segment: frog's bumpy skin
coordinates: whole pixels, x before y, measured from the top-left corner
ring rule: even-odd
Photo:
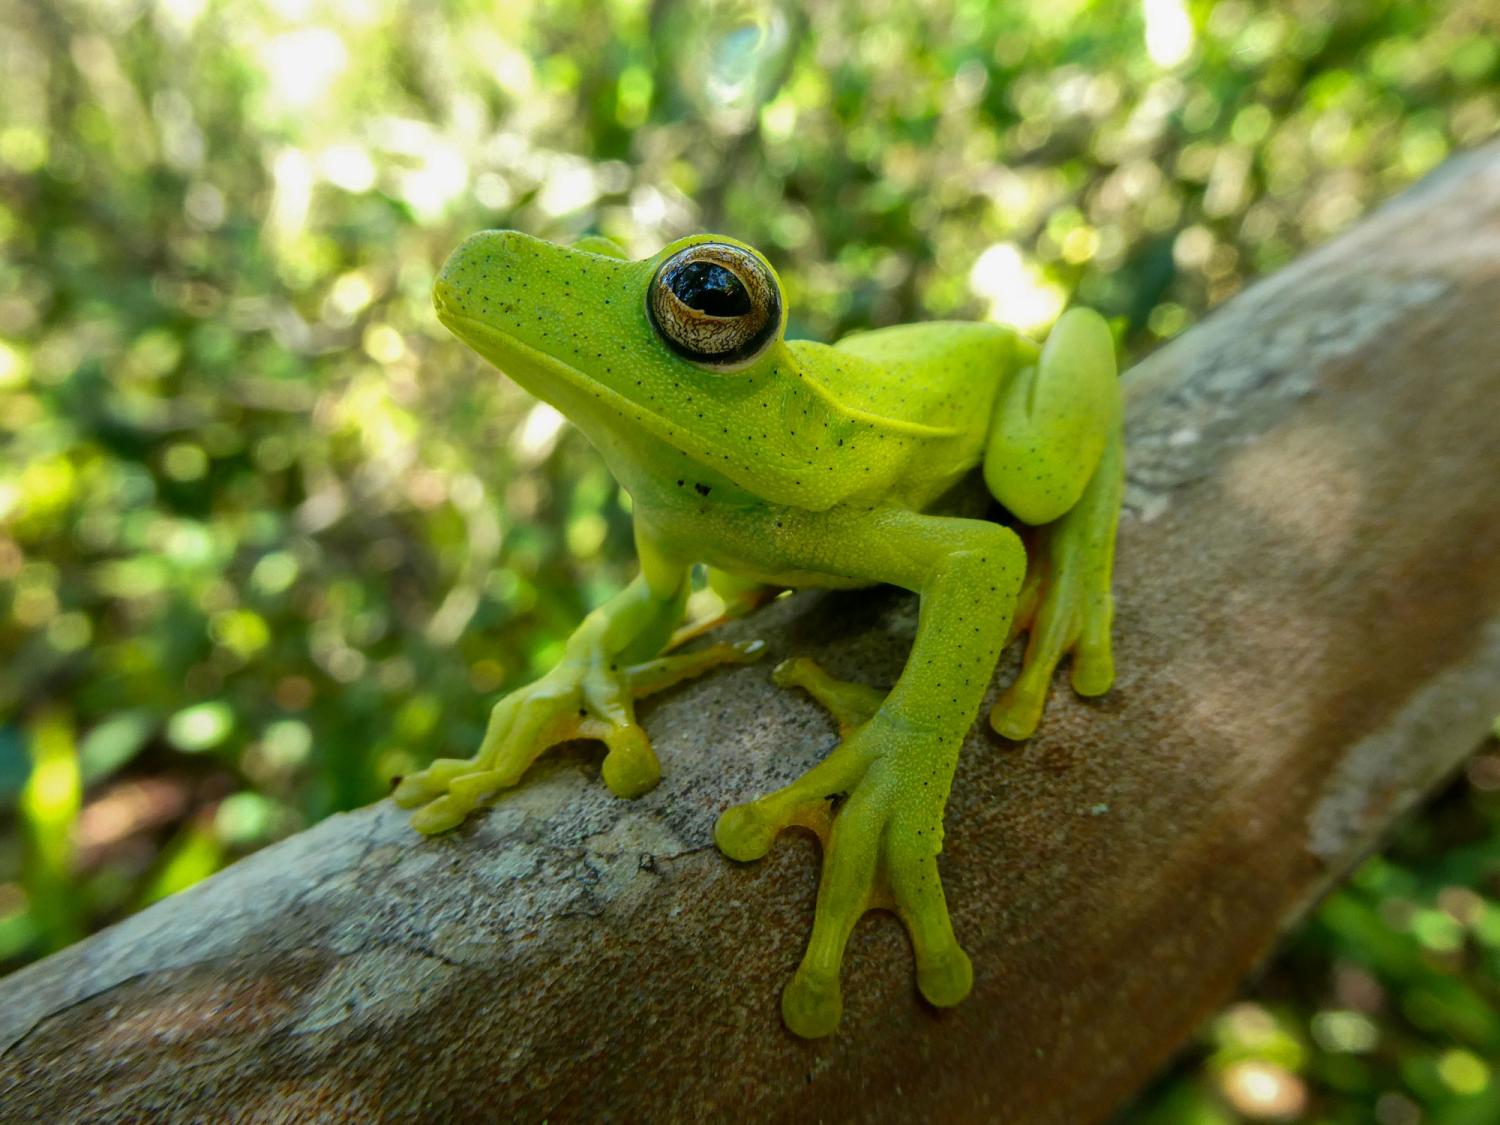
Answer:
[[[536,758],[553,745],[578,738],[603,740],[608,749],[601,772],[605,783],[618,797],[637,798],[655,786],[660,776],[660,767],[645,731],[635,722],[632,701],[724,664],[746,663],[759,659],[765,648],[760,641],[715,644],[697,652],[668,655],[619,669],[604,661],[566,661],[546,677],[505,697],[495,706],[482,747],[473,759],[438,759],[425,769],[401,780],[392,796],[399,806],[415,809],[410,822],[420,832],[431,835],[451,830],[498,792],[514,786]]]
[[[632,708],[635,697],[719,663],[754,659],[750,649],[725,646],[657,659],[681,617],[690,566],[707,562],[729,574],[714,584],[734,611],[765,595],[748,586],[893,584],[920,595],[917,635],[898,682],[889,692],[833,679],[809,661],[793,660],[776,670],[778,683],[805,688],[838,718],[841,742],[827,758],[789,786],[726,811],[715,826],[715,840],[735,860],[757,860],[789,824],[810,827],[823,840],[823,870],[807,953],[782,995],[785,1022],[799,1036],[827,1035],[840,1019],[839,968],[849,934],[865,910],[892,908],[911,934],[921,992],[940,1007],[958,1003],[972,986],[972,966],[955,938],[938,872],[944,810],[960,747],[978,715],[1012,625],[1031,634],[1020,675],[989,715],[996,731],[1027,738],[1037,725],[1054,670],[1071,651],[1073,686],[1084,695],[1105,691],[1112,679],[1109,582],[1123,474],[1121,399],[1109,326],[1088,309],[1067,311],[1040,347],[996,325],[935,322],[859,332],[830,346],[775,337],[734,372],[682,358],[653,322],[648,302],[663,261],[712,245],[754,256],[773,287],[775,271],[754,249],[725,236],[690,236],[639,263],[597,236],[569,251],[510,230],[475,234],[451,255],[433,289],[440,320],[523,387],[559,405],[598,448],[632,496],[642,577],[580,623],[557,670],[497,704],[482,748],[472,761],[442,760],[401,783],[395,795],[424,833],[451,829],[493,793],[512,785],[546,747],[575,736],[605,741],[604,780],[621,796],[638,796],[656,783],[660,768]],[[935,502],[976,465],[993,495],[1017,520],[1036,529],[1030,558],[1013,531],[999,523],[931,514]]]

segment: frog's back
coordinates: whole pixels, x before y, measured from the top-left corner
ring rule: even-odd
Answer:
[[[805,377],[816,383],[819,396],[835,411],[873,431],[874,441],[865,433],[861,450],[875,469],[849,499],[882,498],[922,508],[942,494],[981,459],[997,393],[1007,371],[1015,370],[1018,349],[1035,347],[1001,326],[970,322],[926,322],[857,333],[831,346],[801,341],[789,342]]]
[[[839,369],[835,367],[830,391],[847,405],[877,415],[938,428],[959,430],[982,439],[989,423],[992,408],[1003,374],[1012,369],[1017,345],[1030,345],[1002,326],[979,322],[933,321],[894,326],[849,335],[834,345],[833,351],[871,361],[851,377],[838,381]]]

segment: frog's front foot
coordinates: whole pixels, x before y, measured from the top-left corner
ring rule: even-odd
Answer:
[[[548,748],[571,739],[598,739],[608,746],[601,773],[607,786],[620,797],[635,798],[649,791],[660,778],[660,766],[646,733],[635,720],[633,701],[721,664],[753,662],[764,653],[762,641],[717,644],[698,651],[664,657],[623,667],[602,656],[567,658],[545,677],[504,697],[495,705],[479,752],[471,759],[438,759],[428,767],[399,781],[392,797],[399,806],[415,809],[410,822],[418,831],[431,835],[452,829],[494,794],[517,784],[527,768]]]
[[[780,830],[796,824],[815,830],[823,843],[823,867],[812,934],[803,961],[783,992],[782,1009],[786,1026],[801,1037],[821,1037],[834,1031],[841,1016],[840,965],[849,935],[864,912],[877,908],[892,908],[904,923],[913,943],[920,991],[936,1006],[952,1006],[964,998],[972,986],[972,966],[954,936],[936,863],[942,840],[942,816],[957,751],[956,740],[879,712],[852,728],[833,752],[799,780],[768,796],[726,810],[715,825],[715,842],[728,857],[745,862],[764,857]],[[800,683],[829,703],[828,685],[844,689],[831,694],[842,725],[873,702],[872,689],[828,681],[815,667],[798,663],[778,669],[778,680]]]

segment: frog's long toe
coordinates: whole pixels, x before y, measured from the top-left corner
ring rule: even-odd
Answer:
[[[879,708],[887,693],[865,684],[835,679],[810,658],[796,657],[783,662],[773,670],[773,681],[783,688],[800,687],[832,714],[839,725],[841,736],[847,735],[851,729],[868,720]]]
[[[631,693],[637,698],[653,694],[719,666],[729,664],[748,664],[759,660],[767,650],[765,642],[758,639],[730,642],[721,642],[688,653],[673,653],[630,666],[625,672]]]
[[[741,861],[753,861],[766,855],[779,832],[795,823],[813,829],[826,840],[831,798],[845,794],[863,774],[868,762],[847,749],[842,742],[826,759],[792,784],[756,800],[726,810],[715,825],[715,841],[726,856]],[[877,711],[884,694],[866,685],[835,680],[809,658],[793,658],[778,665],[771,674],[777,686],[803,688],[832,713],[839,725],[842,738]]]
[[[446,792],[449,783],[454,779],[472,770],[474,766],[472,760],[444,758],[434,760],[427,768],[402,778],[392,793],[392,800],[401,807],[412,808],[425,803]]]
[[[934,1006],[947,1007],[959,1003],[972,990],[973,966],[954,936],[937,866],[942,827],[913,814],[916,805],[888,783],[871,778],[871,783],[859,786],[836,815],[826,845],[814,926],[803,960],[783,993],[783,1014],[788,1027],[804,1038],[830,1034],[839,1022],[841,1007],[839,972],[847,942],[857,922],[869,909],[892,907],[908,930],[915,956],[919,990]]]
[[[915,955],[919,990],[928,1001],[938,1007],[953,1007],[969,994],[973,981],[972,963],[958,943],[953,930],[937,865],[937,856],[924,836],[909,835],[891,844],[887,860],[887,872],[896,911],[908,931]]]
[[[744,862],[760,859],[767,853],[779,833],[794,824],[815,830],[823,839],[827,838],[831,801],[847,793],[864,773],[868,764],[841,744],[824,760],[794,782],[758,799],[729,808],[717,820],[714,831],[715,843],[727,857]]]
[[[844,949],[856,923],[873,905],[880,846],[881,813],[878,794],[868,786],[861,786],[850,796],[835,818],[825,847],[813,929],[803,960],[783,991],[782,1012],[789,1029],[806,1038],[822,1037],[835,1031],[842,1011],[839,975]]]
[[[1111,645],[1109,615],[1092,615],[1085,623],[1084,629],[1074,649],[1071,670],[1071,685],[1080,696],[1093,697],[1106,693],[1113,685],[1115,674]]]

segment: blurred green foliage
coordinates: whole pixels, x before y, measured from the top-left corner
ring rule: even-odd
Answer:
[[[39,956],[320,817],[379,798],[390,778],[439,755],[468,756],[495,692],[545,670],[575,620],[629,577],[629,517],[612,480],[575,433],[442,335],[428,309],[434,267],[467,231],[506,225],[559,241],[600,230],[643,255],[683,232],[718,228],[763,246],[783,272],[796,334],[829,338],[855,327],[935,316],[989,316],[1040,330],[1074,297],[1118,319],[1137,355],[1500,124],[1500,17],[1490,0],[1318,0],[774,3],[613,0],[397,3],[392,0],[0,0],[0,679],[0,970]],[[1196,1064],[1173,1072],[1127,1120],[1499,1121],[1500,819],[1500,758],[1491,752],[1397,846],[1324,906],[1265,981],[1210,1028]]]

